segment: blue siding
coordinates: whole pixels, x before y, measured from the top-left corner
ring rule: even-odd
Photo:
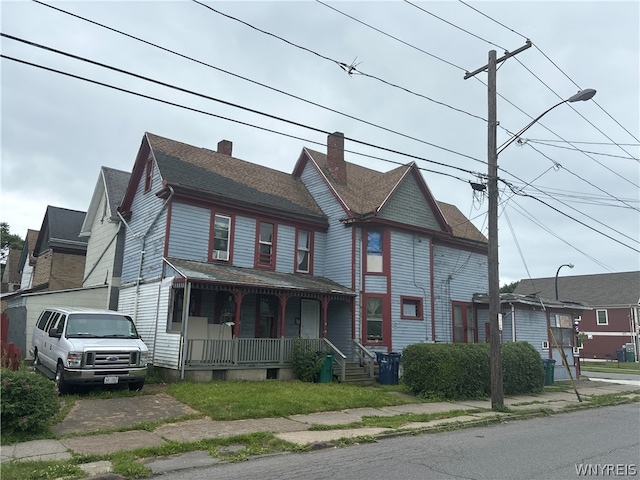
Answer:
[[[383,294],[388,293],[387,280],[387,276],[375,275],[365,275],[365,286],[364,290],[366,293]]]
[[[325,276],[325,271],[326,243],[326,233],[316,232],[314,234],[313,268],[313,274],[317,276]]]
[[[276,271],[287,273],[294,273],[295,271],[294,261],[295,257],[295,240],[296,230],[293,226],[279,224],[277,227],[276,254]]]
[[[417,235],[392,231],[391,238],[391,310],[392,332],[392,350],[401,351],[408,345],[424,341],[431,340],[431,323],[430,266],[430,243],[428,239],[422,238]],[[401,319],[401,296],[418,297],[422,299],[423,307],[423,320],[411,320]]]
[[[211,210],[174,202],[172,206],[172,210],[170,230],[170,236],[168,242],[168,256],[184,259],[202,262],[207,262],[209,257],[209,242],[211,219]]]
[[[351,256],[352,234],[351,228],[347,228],[339,221],[347,215],[313,165],[309,162],[302,173],[301,179],[324,213],[328,217],[329,227],[326,236],[326,252],[324,268],[324,276],[342,285],[351,287],[351,270],[352,260]]]
[[[453,337],[452,332],[451,301],[471,302],[474,293],[487,293],[488,286],[487,256],[440,245],[434,245],[434,299],[436,342],[451,342]]]
[[[132,214],[126,231],[121,281],[123,286],[135,283],[138,277],[138,270],[140,265],[141,241],[145,239],[145,254],[139,278],[148,280],[160,277],[162,265],[162,258],[164,251],[164,241],[166,226],[167,210],[163,211],[149,231],[151,223],[163,207],[164,201],[155,195],[162,184],[162,179],[153,161],[154,169],[152,180],[152,190],[144,193],[144,175],[138,185],[131,208]]]
[[[237,266],[250,268],[254,267],[255,250],[256,220],[251,218],[236,216],[235,219],[233,251],[233,264]]]
[[[351,340],[352,336],[351,325],[351,310],[348,303],[341,301],[331,301],[328,306],[327,315],[327,339],[332,343],[343,353],[349,358],[351,354]]]
[[[380,218],[388,219],[415,226],[440,231],[441,229],[433,212],[422,191],[417,184],[415,179],[412,175],[408,175],[392,196],[379,214]]]

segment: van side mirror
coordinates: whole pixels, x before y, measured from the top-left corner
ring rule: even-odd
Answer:
[[[51,328],[49,332],[49,337],[60,338],[61,336],[61,332],[59,332],[57,328]]]

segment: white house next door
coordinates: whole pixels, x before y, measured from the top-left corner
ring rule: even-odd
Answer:
[[[319,333],[320,331],[320,305],[318,301],[314,300],[301,300],[301,311],[300,334],[301,338],[307,338],[311,339],[320,337]]]

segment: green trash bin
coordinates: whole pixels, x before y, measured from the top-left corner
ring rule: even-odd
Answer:
[[[543,359],[543,366],[545,375],[544,384],[545,386],[549,385],[553,385],[554,381],[554,377],[555,365],[556,361],[552,359]]]
[[[626,349],[626,361],[629,362],[635,362],[635,354],[634,350],[628,349]]]
[[[333,354],[326,354],[325,359],[322,366],[320,371],[317,376],[317,383],[331,383],[333,376]]]

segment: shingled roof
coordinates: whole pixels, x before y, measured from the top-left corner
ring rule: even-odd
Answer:
[[[50,248],[55,249],[57,248],[86,252],[88,238],[80,238],[79,235],[86,213],[81,211],[66,209],[58,207],[48,206],[38,236],[34,249],[34,256],[37,256],[44,251]]]
[[[182,189],[218,199],[225,202],[254,207],[258,206],[292,216],[302,217],[313,221],[327,223],[326,217],[301,181],[290,174],[256,164],[244,161],[228,155],[204,148],[196,147],[146,132],[147,139],[163,180],[175,189]]]
[[[640,271],[572,276],[558,276],[558,286],[559,298],[572,301],[582,302],[595,307],[599,306],[606,307],[638,305],[640,298]],[[521,279],[513,293],[517,294],[528,295],[537,293],[540,297],[555,298],[555,276],[546,278],[526,279]]]
[[[358,215],[365,215],[373,213],[380,207],[402,178],[412,168],[412,164],[400,166],[387,172],[381,172],[348,162],[346,162],[346,176],[348,180],[346,183],[335,182],[329,170],[326,154],[305,148],[308,154],[318,166],[341,198],[352,212]],[[452,230],[453,236],[463,239],[486,243],[487,239],[459,209],[453,205],[447,203],[436,201],[437,205],[449,226]]]

